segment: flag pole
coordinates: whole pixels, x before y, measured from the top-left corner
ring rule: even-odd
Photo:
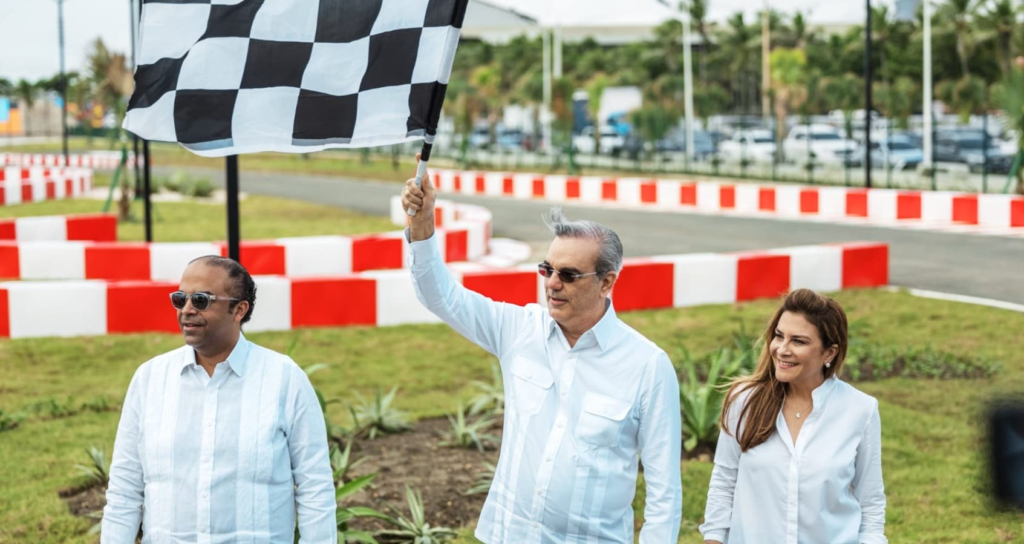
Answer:
[[[227,215],[228,253],[229,258],[240,263],[240,232],[238,188],[238,155],[231,155],[226,157],[226,181]]]

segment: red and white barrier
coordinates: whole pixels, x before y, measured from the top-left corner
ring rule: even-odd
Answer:
[[[611,297],[620,311],[694,306],[703,304],[740,302],[778,296],[791,289],[805,287],[828,291],[846,288],[883,286],[888,283],[888,248],[886,244],[860,243],[778,249],[764,252],[676,255],[627,260]],[[178,332],[175,315],[167,294],[177,288],[177,282],[138,282],[71,281],[65,282],[0,282],[0,337],[74,336],[150,332]],[[420,305],[415,296],[408,270],[384,270],[341,276],[307,277],[256,276],[259,296],[249,331],[286,330],[303,327],[376,326],[437,322],[437,318]],[[449,266],[462,284],[495,300],[521,305],[544,302],[544,281],[533,266],[498,270],[463,264]]]
[[[1024,229],[1024,197],[1014,195],[974,194],[905,190],[695,181],[663,180],[639,178],[612,178],[490,172],[468,172],[449,170],[433,170],[433,180],[438,189],[444,192],[514,198],[658,208],[666,210],[690,210],[708,213],[731,213],[828,220],[860,220],[875,224],[894,225],[915,225],[923,227],[974,226],[1002,229]]]
[[[121,154],[115,151],[105,152],[98,151],[85,154],[69,154],[66,166],[63,154],[36,154],[14,153],[0,153],[0,166],[19,166],[23,167],[38,166],[54,167],[67,166],[106,170],[114,169],[120,164]],[[135,162],[134,153],[128,152],[127,166],[134,166]]]
[[[33,167],[29,168],[7,167],[0,170],[0,206],[77,197],[92,189],[93,174],[91,170],[82,168],[53,168]]]
[[[85,241],[108,242],[117,240],[117,216],[112,214],[79,214],[63,216],[42,216],[5,219],[0,219],[0,241],[34,242],[39,241]]]
[[[0,278],[28,280],[97,280],[178,281],[189,261],[204,255],[227,255],[228,249],[226,243],[141,243],[69,241],[3,241],[4,224],[0,222]],[[389,233],[354,236],[324,236],[289,238],[261,241],[243,241],[240,245],[240,260],[253,275],[281,275],[296,278],[343,275],[372,270],[402,269],[407,266],[403,230]],[[487,254],[491,228],[491,213],[484,208],[440,200],[437,205],[438,240],[447,262],[476,261]],[[92,223],[71,221],[62,217],[17,219],[15,223],[16,230],[23,222],[32,226],[39,240],[46,234],[58,240],[62,234],[66,240],[81,240]],[[405,216],[397,196],[393,201],[393,217],[397,223],[405,224]],[[103,216],[103,221],[112,222],[112,237],[116,237],[116,220],[111,216]]]

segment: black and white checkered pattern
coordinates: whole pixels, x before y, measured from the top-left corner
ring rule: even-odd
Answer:
[[[177,142],[201,156],[219,156],[262,151],[309,152],[332,147],[368,147],[421,139],[436,128],[468,0],[144,0],[134,90],[123,127],[145,139]]]

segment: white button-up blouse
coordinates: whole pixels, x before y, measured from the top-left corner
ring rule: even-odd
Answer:
[[[735,436],[739,434],[736,423],[748,394],[743,391],[730,408],[729,419],[732,435],[722,432],[719,438],[706,506],[705,523],[699,528],[705,539],[732,544],[887,544],[884,530],[886,501],[881,468],[881,429],[877,401],[837,378],[829,378],[813,392],[813,410],[804,423],[794,445],[782,412],[777,417],[776,430],[767,441],[743,453]]]

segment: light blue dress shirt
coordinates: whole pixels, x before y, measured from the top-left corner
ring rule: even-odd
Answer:
[[[153,358],[138,369],[128,389],[116,437],[101,533],[101,544],[132,544],[142,523],[145,544],[226,544],[230,543],[293,544],[296,514],[302,544],[334,544],[337,540],[335,496],[323,415],[307,375],[288,357],[256,345],[241,336],[226,362],[217,365],[212,377],[196,362],[193,348],[186,346]]]

